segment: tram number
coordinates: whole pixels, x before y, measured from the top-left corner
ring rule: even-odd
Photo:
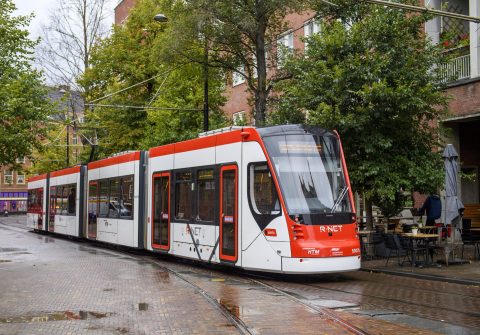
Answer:
[[[353,248],[352,251],[353,254],[360,254],[360,248]]]

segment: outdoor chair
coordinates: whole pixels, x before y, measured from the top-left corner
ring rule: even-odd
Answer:
[[[461,233],[462,241],[463,241],[461,258],[463,259],[464,253],[464,249],[465,245],[472,245],[474,248],[474,258],[476,259],[480,258],[480,234],[475,234],[475,233],[471,231],[471,220],[467,219],[463,219],[463,229]]]
[[[398,239],[401,246],[406,252],[406,257],[408,261],[412,266],[416,266],[420,255],[423,253],[426,262],[427,253],[426,255],[427,249],[421,241],[403,237],[398,238],[396,235]],[[405,256],[402,263],[405,259]]]
[[[389,233],[382,235],[383,241],[387,250],[387,257],[385,266],[387,266],[390,258],[392,256],[396,256],[398,265],[403,265],[403,259],[401,263],[400,258],[402,255],[403,257],[407,256],[407,253],[405,249],[403,249],[397,236],[393,234]]]
[[[363,256],[365,260],[370,260],[374,258],[377,253],[377,249],[379,245],[383,243],[382,233],[378,232],[374,232],[370,237],[364,236],[361,237],[362,256]],[[370,250],[374,254],[369,254]]]

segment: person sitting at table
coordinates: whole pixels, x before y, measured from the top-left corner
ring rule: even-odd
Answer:
[[[425,201],[422,207],[418,210],[419,214],[419,215],[423,216],[425,212],[427,217],[426,224],[428,226],[434,226],[435,224],[435,220],[440,218],[441,214],[442,204],[441,206],[441,201],[439,196],[435,194],[430,194]]]

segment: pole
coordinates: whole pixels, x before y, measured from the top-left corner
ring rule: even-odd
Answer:
[[[66,167],[70,166],[69,165],[69,126],[67,123],[66,130]],[[67,118],[68,118],[68,114],[67,113]],[[68,119],[67,120],[68,123]]]
[[[208,93],[208,89],[209,91],[208,84],[208,42],[206,38],[205,37],[204,46],[204,70],[203,68],[204,76],[204,119],[203,126],[205,132],[209,130],[209,112]]]

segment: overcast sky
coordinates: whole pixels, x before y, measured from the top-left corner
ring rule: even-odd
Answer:
[[[26,15],[34,12],[35,16],[31,22],[29,29],[32,38],[38,37],[41,33],[41,26],[47,24],[49,19],[49,13],[55,9],[58,0],[12,0],[17,8],[15,15]],[[110,22],[108,22],[109,25],[113,23],[113,10],[116,5],[119,1],[117,0],[111,0],[107,8],[109,15]]]

